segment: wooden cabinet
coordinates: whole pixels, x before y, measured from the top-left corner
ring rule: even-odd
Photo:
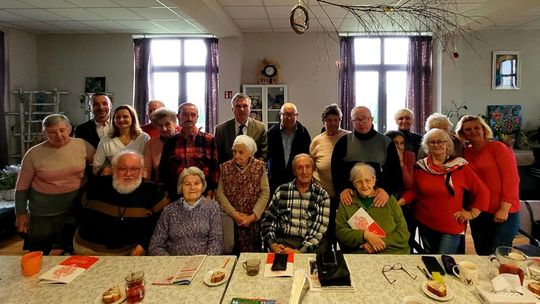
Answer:
[[[275,85],[258,85],[244,84],[242,89],[243,93],[249,95],[252,101],[251,117],[265,123],[268,129],[279,122],[280,118],[280,108],[287,100],[287,85],[283,84]]]

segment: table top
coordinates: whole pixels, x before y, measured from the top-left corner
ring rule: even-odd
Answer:
[[[101,294],[110,287],[117,285],[124,289],[124,278],[132,271],[144,270],[146,279],[146,293],[143,303],[220,303],[227,284],[210,287],[204,284],[203,277],[210,269],[223,266],[225,261],[232,256],[208,256],[190,285],[183,285],[161,286],[154,285],[150,283],[173,274],[180,268],[185,257],[181,256],[163,257],[152,256],[136,257],[100,257],[96,263],[69,284],[40,284],[38,277],[67,257],[44,257],[40,273],[30,278],[24,277],[21,273],[19,256],[0,256],[0,302],[4,304],[17,303],[55,303],[82,303],[86,304],[101,303]],[[227,263],[227,269],[231,269],[235,266],[236,256]]]
[[[426,303],[434,302],[421,291],[421,286],[426,280],[425,276],[418,270],[417,265],[423,266],[420,255],[376,255],[346,254],[345,257],[357,291],[334,290],[314,291],[310,290],[306,295],[302,303],[338,303],[342,304],[349,303],[401,303],[406,296],[414,296],[421,299]],[[224,296],[222,303],[229,304],[234,297],[259,298],[275,299],[282,303],[288,303],[292,284],[292,278],[265,278],[263,267],[266,257],[266,253],[241,253],[235,271]],[[475,288],[467,286],[454,276],[446,275],[445,280],[448,290],[455,295],[449,303],[480,303],[475,293]],[[480,267],[479,280],[488,282],[488,274],[489,262],[487,257],[468,255],[454,255],[456,262],[464,260],[471,261]],[[245,260],[254,257],[261,258],[261,270],[257,276],[249,277],[245,272],[242,265]],[[386,265],[393,265],[400,262],[406,270],[413,276],[418,276],[415,280],[402,271],[392,271],[385,273],[390,280],[396,279],[395,284],[390,284],[382,274],[382,268]],[[309,275],[308,257],[314,258],[314,254],[295,255],[294,269],[303,269],[306,275]]]

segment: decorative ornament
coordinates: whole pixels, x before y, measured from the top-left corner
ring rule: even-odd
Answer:
[[[298,34],[303,34],[308,30],[309,26],[309,15],[307,9],[303,5],[301,0],[299,0],[299,4],[293,7],[293,8],[290,13],[290,24],[293,30]]]
[[[277,60],[264,58],[261,63],[259,71],[260,71],[259,79],[259,83],[262,84],[275,84],[279,83],[279,72],[280,66],[278,62],[276,61]]]

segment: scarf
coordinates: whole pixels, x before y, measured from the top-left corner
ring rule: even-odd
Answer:
[[[445,175],[445,185],[450,194],[454,196],[455,193],[452,180],[452,172],[469,163],[464,159],[460,157],[456,157],[451,159],[447,159],[444,164],[440,165],[434,165],[432,157],[433,156],[429,155],[424,158],[417,161],[416,164],[423,170],[431,174],[438,175]]]

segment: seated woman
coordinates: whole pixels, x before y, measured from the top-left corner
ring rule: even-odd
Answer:
[[[386,204],[382,207],[377,207],[373,206],[373,201],[375,194],[374,188],[376,180],[375,170],[369,165],[362,163],[358,163],[351,169],[350,178],[355,188],[355,192],[352,205],[340,204],[336,218],[336,236],[343,250],[348,252],[367,253],[408,254],[410,251],[408,243],[409,235],[406,222],[403,216],[402,211],[395,198],[391,196]],[[347,221],[362,207],[367,213],[382,229],[387,236],[382,237],[372,231],[351,228]]]
[[[194,255],[198,254],[219,255],[223,253],[223,238],[220,208],[217,202],[201,196],[207,185],[205,179],[204,174],[198,167],[190,167],[182,171],[178,180],[178,192],[181,198],[165,207],[158,221],[151,239],[149,247],[149,255]]]
[[[235,253],[246,252],[260,252],[262,247],[260,229],[260,220],[262,215],[266,208],[269,198],[269,184],[264,162],[254,158],[257,148],[255,141],[250,137],[246,135],[238,135],[232,145],[233,159],[226,162],[221,165],[221,174],[216,195],[217,199],[225,213],[232,217],[235,223],[234,231],[235,237]]]

